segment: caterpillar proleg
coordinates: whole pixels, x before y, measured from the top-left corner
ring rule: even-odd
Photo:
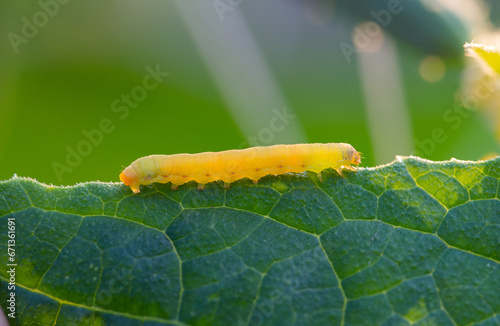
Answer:
[[[247,177],[256,183],[262,177],[269,174],[298,173],[306,171],[316,172],[321,179],[320,173],[325,169],[330,168],[336,169],[340,174],[340,167],[351,168],[352,164],[356,165],[360,164],[360,154],[351,145],[343,143],[277,145],[262,147],[255,147],[239,150],[230,150],[219,152],[208,152],[193,154],[153,155],[140,158],[123,170],[119,177],[122,182],[131,188],[134,193],[140,193],[139,185],[148,185],[156,182],[163,183],[171,182],[173,190],[178,186],[193,180],[197,182],[200,190],[208,183],[218,180],[222,180],[227,188],[231,182]]]

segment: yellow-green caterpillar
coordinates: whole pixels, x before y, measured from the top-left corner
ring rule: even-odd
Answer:
[[[120,174],[120,179],[126,185],[130,186],[134,193],[140,193],[139,185],[150,185],[155,182],[164,183],[171,182],[173,190],[178,186],[193,180],[197,182],[200,191],[206,183],[218,180],[222,180],[227,188],[231,182],[247,177],[256,183],[262,177],[269,174],[281,174],[291,172],[298,173],[306,171],[317,172],[321,178],[320,172],[328,168],[333,168],[340,172],[341,167],[352,168],[351,164],[360,165],[360,154],[351,145],[343,143],[277,145],[218,152],[207,152],[195,154],[154,155],[137,159]]]

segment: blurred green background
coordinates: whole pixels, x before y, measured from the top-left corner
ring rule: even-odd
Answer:
[[[2,40],[0,50],[0,181],[16,175],[33,177],[42,182],[66,185],[92,180],[117,181],[119,172],[134,160],[145,155],[227,150],[252,145],[306,142],[348,142],[364,154],[363,166],[388,163],[397,155],[416,154],[435,161],[454,158],[476,160],[489,152],[499,152],[488,117],[476,111],[460,119],[460,125],[450,120],[461,106],[460,89],[463,72],[470,59],[463,56],[463,44],[493,30],[500,17],[496,2],[466,1],[361,1],[336,2],[331,0],[300,1],[278,0],[269,2],[245,0],[113,1],[42,0],[37,2],[3,1],[0,6]],[[154,89],[143,92],[140,88],[148,72],[146,66],[170,73]],[[113,130],[90,144],[84,133],[96,129],[104,121],[111,122]],[[112,109],[114,102],[123,105],[123,95],[139,98],[125,117],[121,109]],[[294,118],[282,120],[284,107]],[[81,158],[73,157],[66,157],[74,150]],[[440,141],[430,141],[434,132]],[[382,29],[367,21],[378,21]]]

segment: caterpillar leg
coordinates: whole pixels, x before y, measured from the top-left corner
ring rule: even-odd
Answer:
[[[337,169],[336,170],[341,177],[344,177],[344,174],[343,176],[341,169],[343,168],[341,167]]]
[[[225,189],[229,189],[230,187],[230,183],[228,183],[224,182],[223,188]]]
[[[258,184],[258,179],[256,180],[252,180],[254,184]]]
[[[346,166],[342,167],[344,168],[351,171],[356,171],[356,168],[354,166],[348,165],[350,166]]]
[[[318,172],[317,175],[320,182],[323,183],[322,176],[322,172]]]
[[[202,184],[198,184],[197,190],[198,189],[200,191],[204,190],[204,186],[206,185]]]
[[[177,190],[178,189],[178,185],[172,184],[171,186],[171,190]]]

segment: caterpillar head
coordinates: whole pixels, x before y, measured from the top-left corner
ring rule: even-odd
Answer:
[[[121,173],[119,177],[122,182],[126,185],[130,187],[134,193],[139,193],[140,191],[139,187],[140,181],[139,183],[139,178],[131,166],[129,166]]]
[[[354,149],[351,160],[351,164],[358,165],[361,163],[361,157],[362,153],[355,150]]]
[[[347,157],[349,161],[350,164],[359,165],[361,162],[361,153],[357,151],[350,145],[347,151]]]

